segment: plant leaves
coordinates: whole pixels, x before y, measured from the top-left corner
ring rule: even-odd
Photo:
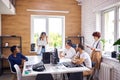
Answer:
[[[115,41],[113,45],[115,46],[116,45],[120,45],[120,40],[119,38],[116,42]]]

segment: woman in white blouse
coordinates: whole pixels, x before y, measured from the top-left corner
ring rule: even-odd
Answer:
[[[45,52],[45,48],[48,43],[48,40],[45,32],[42,32],[40,36],[37,40],[37,54],[41,54],[40,55],[44,52]]]
[[[92,50],[91,57],[92,62],[95,62],[96,63],[95,68],[97,73],[96,76],[98,79],[98,73],[100,66],[102,53],[103,45],[100,39],[101,36],[100,32],[95,32],[91,35],[94,37],[94,42],[92,46],[93,47],[86,46],[88,47]]]

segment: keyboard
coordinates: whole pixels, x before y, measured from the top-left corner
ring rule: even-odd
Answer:
[[[73,67],[83,67],[79,64],[75,64],[71,62],[63,62],[62,64],[66,67],[72,68]]]

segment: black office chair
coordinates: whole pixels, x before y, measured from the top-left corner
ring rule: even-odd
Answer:
[[[36,76],[36,80],[54,80],[51,74],[39,74]]]
[[[74,73],[70,73],[68,79],[71,80],[83,80],[83,72],[76,72]]]

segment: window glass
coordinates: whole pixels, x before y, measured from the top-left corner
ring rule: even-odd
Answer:
[[[34,28],[33,31],[34,29],[33,33],[34,31],[33,35],[34,33],[34,43],[36,43],[36,41],[40,35],[42,31],[43,32],[46,32],[46,19],[44,18],[34,18],[33,24]]]
[[[65,43],[64,38],[65,40],[64,35],[65,35],[64,32],[65,34],[64,29],[64,17],[62,16],[52,16],[54,17],[50,16],[38,16],[34,15],[36,16],[31,16],[31,20],[32,18],[31,22],[32,26],[31,27],[31,43],[35,43],[35,45],[37,41],[36,41],[40,35],[42,31],[43,32],[46,32],[48,37],[48,47],[52,48],[55,47],[59,48],[63,48]]]
[[[120,6],[119,8],[119,16],[118,14],[119,18],[118,20],[119,32],[119,37],[117,38],[120,38]]]
[[[49,18],[48,21],[49,21],[48,26],[49,24],[49,32],[48,30],[49,34],[49,46],[53,47],[57,47],[62,48],[62,31],[63,33],[62,28],[62,18]]]
[[[105,44],[105,51],[113,51],[114,49],[113,45],[114,41],[114,33],[115,35],[114,29],[115,29],[114,25],[115,17],[114,18],[115,14],[113,9],[112,11],[106,12],[104,14],[104,25],[105,33],[104,31],[105,34],[104,35],[106,43]]]

